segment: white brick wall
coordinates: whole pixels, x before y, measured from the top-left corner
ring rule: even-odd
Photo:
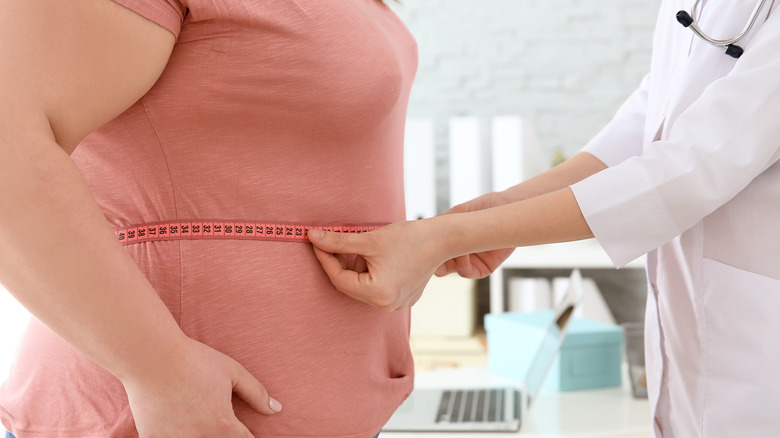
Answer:
[[[660,0],[403,0],[402,4],[392,6],[418,40],[420,62],[409,108],[409,117],[430,117],[435,120],[437,133],[437,167],[446,170],[447,118],[458,115],[490,116],[508,114],[519,114],[532,120],[539,134],[544,159],[549,162],[558,148],[568,156],[580,149],[612,116],[619,105],[637,85],[649,66],[651,36]],[[439,210],[446,209],[447,199],[439,202]]]

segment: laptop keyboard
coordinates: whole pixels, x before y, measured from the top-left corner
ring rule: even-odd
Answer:
[[[500,389],[484,389],[480,390],[448,390],[443,392],[436,418],[436,423],[495,422],[504,420],[504,397],[505,391]]]

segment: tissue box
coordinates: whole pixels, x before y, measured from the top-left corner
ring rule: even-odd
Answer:
[[[567,391],[617,386],[621,385],[622,373],[621,369],[622,347],[624,335],[619,326],[601,323],[575,317],[570,323],[567,334],[561,348],[543,384],[543,388],[559,391]],[[485,319],[488,350],[488,368],[492,372],[522,381],[524,381],[533,357],[540,345],[546,329],[554,317],[552,310],[527,313],[486,314]]]

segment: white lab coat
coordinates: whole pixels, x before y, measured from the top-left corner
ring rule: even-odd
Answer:
[[[605,162],[609,168],[571,187],[593,233],[618,267],[646,253],[650,286],[646,315],[646,357],[650,400],[658,436],[683,438],[702,437],[780,437],[780,162],[780,10],[769,0],[752,31],[739,44],[746,50],[738,61],[703,41],[675,21],[677,10],[690,10],[692,0],[664,0],[654,35],[654,48],[650,72],[612,120],[584,149]],[[728,38],[740,33],[757,0],[704,0],[700,20],[702,28],[714,38]]]

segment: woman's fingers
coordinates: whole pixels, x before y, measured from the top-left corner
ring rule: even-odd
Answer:
[[[233,392],[248,404],[251,408],[260,413],[270,415],[277,413],[282,409],[281,403],[269,396],[268,392],[262,384],[241,365],[235,362],[234,368],[233,385]]]
[[[185,438],[197,436],[236,438],[248,438],[253,436],[249,430],[236,416],[231,402],[233,394],[241,398],[252,408],[262,414],[271,415],[281,410],[281,405],[270,396],[263,385],[236,360],[200,342],[190,339],[182,347],[177,361],[159,368],[158,373],[139,379],[124,382],[135,424],[141,438]]]

